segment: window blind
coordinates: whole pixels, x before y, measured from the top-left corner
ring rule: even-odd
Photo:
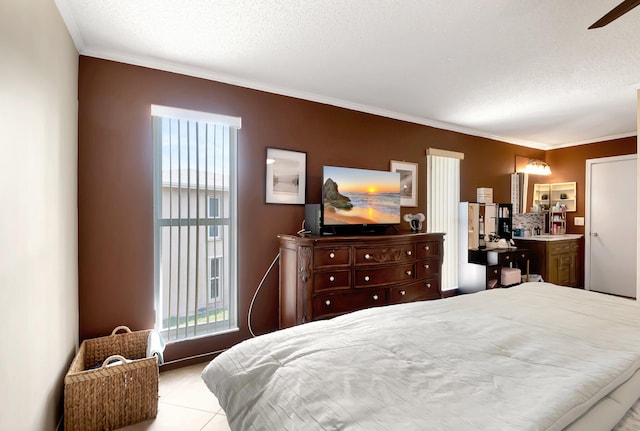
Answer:
[[[457,288],[458,284],[457,266],[458,258],[458,206],[460,199],[460,160],[464,158],[464,154],[443,150],[427,149],[427,220],[427,232],[446,232],[442,273],[442,290],[449,290]]]

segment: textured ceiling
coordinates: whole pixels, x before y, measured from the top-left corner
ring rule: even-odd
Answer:
[[[587,30],[588,26],[618,4],[620,0],[268,0],[55,0],[80,54],[167,70],[282,94],[542,149],[554,148],[637,134],[637,91],[640,85],[640,7],[601,29]]]

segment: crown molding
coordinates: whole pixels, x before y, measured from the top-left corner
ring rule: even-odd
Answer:
[[[76,19],[68,5],[67,0],[54,0],[58,10],[64,22],[71,37],[78,52],[81,53],[85,49],[86,45],[83,38]]]

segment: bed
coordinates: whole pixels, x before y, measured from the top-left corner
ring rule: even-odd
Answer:
[[[496,289],[434,301],[427,301],[373,308],[274,332],[242,342],[217,357],[205,367],[201,377],[225,410],[231,430],[534,430],[601,431],[605,430],[628,431],[640,428],[640,364],[640,304],[631,300],[545,283],[525,283],[509,289]]]

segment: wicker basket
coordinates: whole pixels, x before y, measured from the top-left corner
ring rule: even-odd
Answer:
[[[125,326],[119,326],[108,336],[83,341],[64,379],[64,427],[65,431],[80,430],[84,431],[99,430],[110,430],[156,417],[158,405],[158,362],[155,356],[147,358],[147,344],[150,330],[133,332]],[[126,332],[117,334],[123,328]],[[120,360],[118,364],[111,363]]]

